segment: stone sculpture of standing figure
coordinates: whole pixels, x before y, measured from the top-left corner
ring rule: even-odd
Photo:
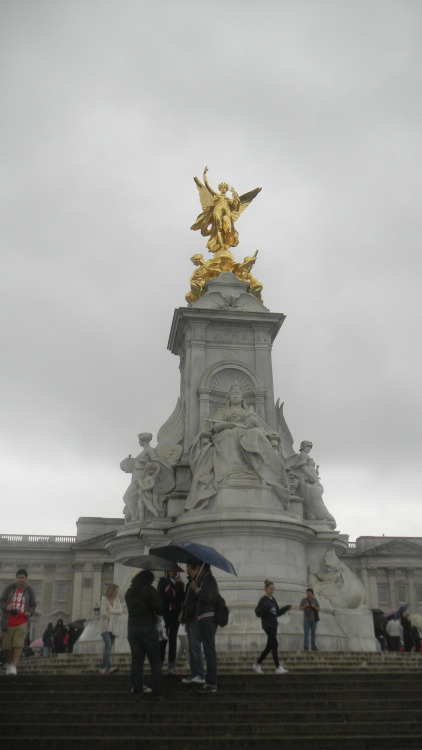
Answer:
[[[309,454],[313,445],[311,441],[305,440],[300,443],[299,453],[293,455],[287,460],[286,465],[289,474],[298,479],[298,485],[295,491],[304,500],[304,517],[309,520],[324,520],[332,528],[336,528],[336,522],[334,518],[327,509],[322,499],[323,489],[315,462]]]
[[[149,445],[152,439],[152,433],[139,433],[138,438],[143,451],[135,458],[130,456],[121,462],[120,467],[125,473],[132,473],[132,480],[124,495],[125,509],[125,521],[129,522],[138,520],[142,521],[152,517],[161,517],[165,515],[165,502],[168,494],[175,487],[175,476],[171,465],[157,454],[156,450]]]

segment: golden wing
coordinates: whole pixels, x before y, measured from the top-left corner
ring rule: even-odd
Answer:
[[[203,211],[204,211],[208,208],[213,205],[214,200],[212,195],[205,186],[201,182],[197,177],[194,177],[194,180],[197,186],[200,200]]]
[[[242,212],[243,212],[263,188],[257,188],[253,190],[238,197],[240,201],[240,206],[238,211],[231,211],[233,222],[237,220]]]

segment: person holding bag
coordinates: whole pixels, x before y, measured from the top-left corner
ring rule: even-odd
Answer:
[[[275,667],[276,674],[287,674],[288,670],[281,666],[278,657],[278,644],[277,635],[278,623],[277,618],[281,616],[291,609],[291,605],[286,605],[280,609],[277,602],[273,595],[275,588],[274,583],[267,579],[264,581],[265,594],[259,601],[255,611],[256,616],[261,618],[262,627],[267,636],[267,644],[257,660],[253,665],[254,671],[258,674],[263,674],[261,663],[271,651]]]

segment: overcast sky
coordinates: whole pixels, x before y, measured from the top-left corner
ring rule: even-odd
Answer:
[[[128,476],[120,471],[119,461],[137,450],[137,432],[157,431],[173,410],[179,393],[179,360],[166,349],[174,309],[185,304],[193,252],[206,252],[205,239],[189,229],[201,209],[193,178],[207,165],[212,186],[224,179],[242,193],[259,186],[263,190],[237,222],[241,242],[234,252],[237,261],[259,249],[254,275],[264,284],[264,305],[287,316],[273,349],[275,395],[285,402],[285,415],[297,447],[304,438],[314,441],[313,456],[320,467],[325,503],[351,540],[361,535],[422,536],[421,489],[421,151],[422,3],[417,0],[2,0],[0,7],[0,91],[1,307],[1,533],[74,534],[78,516],[121,517]]]

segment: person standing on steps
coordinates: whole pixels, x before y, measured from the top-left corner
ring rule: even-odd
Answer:
[[[3,632],[2,648],[9,656],[6,672],[8,676],[17,674],[17,665],[20,660],[28,631],[28,625],[30,618],[35,614],[36,604],[34,590],[27,584],[28,572],[22,568],[16,572],[16,582],[5,587],[2,593],[0,601],[0,609],[2,613],[1,627]]]
[[[118,618],[122,613],[122,606],[118,596],[119,588],[116,583],[112,583],[107,586],[105,594],[101,599],[100,611],[101,623],[101,634],[104,644],[102,667],[100,671],[101,675],[108,675],[118,671],[118,667],[112,667],[111,652],[118,630]]]
[[[148,692],[143,685],[143,670],[146,655],[151,668],[151,676],[152,698],[157,701],[162,701],[161,655],[157,627],[157,616],[163,614],[163,603],[156,589],[152,585],[155,575],[149,570],[143,570],[135,575],[125,596],[128,613],[128,638],[132,659],[131,668],[132,690],[135,700],[140,700],[143,693]]]
[[[276,674],[287,674],[288,670],[281,666],[278,657],[278,644],[277,635],[278,623],[277,618],[281,616],[291,609],[291,605],[286,605],[280,609],[274,596],[275,584],[267,578],[264,583],[265,593],[259,601],[255,611],[256,616],[261,618],[262,627],[267,636],[267,644],[257,660],[253,665],[254,671],[258,674],[264,674],[261,665],[267,655],[271,652],[274,661]]]
[[[177,637],[179,626],[179,619],[184,597],[184,586],[177,572],[169,570],[164,577],[159,580],[157,590],[162,599],[164,607],[164,620],[168,637],[168,675],[179,675],[176,665]],[[162,661],[164,661],[165,646],[164,645],[162,656]]]
[[[316,640],[316,630],[319,619],[319,613],[320,609],[319,604],[314,595],[314,592],[312,588],[307,588],[306,593],[306,597],[300,602],[299,609],[303,610],[304,616],[303,626],[304,630],[304,650],[309,651],[309,632],[311,635],[311,648],[313,651],[317,651]]]

